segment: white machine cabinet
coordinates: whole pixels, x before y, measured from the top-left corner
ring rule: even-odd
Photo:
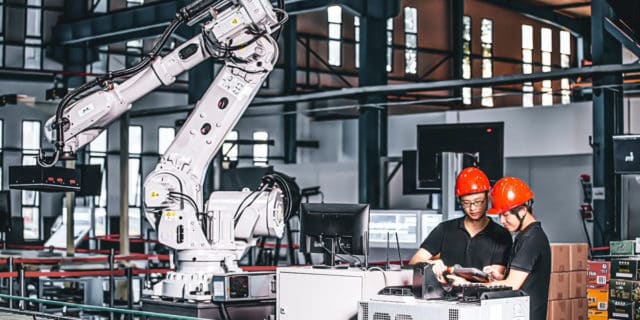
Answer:
[[[399,285],[409,285],[412,281],[412,270],[387,271],[383,272],[378,270],[364,271],[358,268],[342,269],[314,269],[310,267],[286,267],[277,269],[277,282],[276,319],[283,320],[352,320],[357,318],[358,308],[358,302],[374,296],[386,286]]]

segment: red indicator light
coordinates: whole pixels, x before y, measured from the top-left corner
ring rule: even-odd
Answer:
[[[57,177],[56,182],[61,184],[65,181],[61,178],[58,178]]]
[[[71,185],[76,185],[77,183],[78,182],[74,179],[70,179],[69,182]]]
[[[488,128],[487,127],[486,132],[490,134],[491,132],[492,134],[493,129],[492,128]]]
[[[52,183],[56,180],[52,177],[48,177],[47,180],[48,182]]]

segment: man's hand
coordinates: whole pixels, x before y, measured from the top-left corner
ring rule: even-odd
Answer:
[[[447,282],[443,275],[446,272],[447,268],[442,261],[443,260],[434,260],[432,264],[432,270],[436,277],[438,281],[444,284],[448,283]]]
[[[450,284],[453,286],[459,286],[461,285],[471,283],[465,279],[455,275],[447,275],[446,277],[453,282]]]
[[[504,273],[501,272],[492,266],[486,266],[481,270],[484,272],[488,274],[489,275],[489,279],[490,281],[499,280],[503,280],[504,278]]]

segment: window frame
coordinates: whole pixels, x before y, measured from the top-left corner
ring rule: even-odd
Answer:
[[[486,18],[482,18],[481,23],[481,41],[482,53],[481,51],[482,59],[482,78],[489,78],[493,77],[493,58],[494,36],[494,23],[493,19]],[[492,87],[482,87],[482,100],[481,105],[485,107],[494,107],[493,95],[493,91]],[[485,22],[490,22],[490,27],[491,29],[489,35],[485,34]],[[490,72],[486,72],[488,68]],[[485,38],[489,36],[489,39]]]
[[[256,144],[255,141],[268,141],[270,136],[268,131],[264,130],[256,130],[252,132],[252,140],[254,141],[253,148],[253,155],[252,157],[254,166],[268,166],[269,160],[269,146],[267,143],[263,144]],[[264,157],[260,157],[256,156],[256,150],[260,148],[265,148],[265,153]],[[266,133],[266,139],[257,139],[255,135],[261,133]]]
[[[328,29],[327,62],[330,66],[341,67],[343,62],[342,56],[343,20],[343,12],[342,7],[335,5],[327,8],[327,27]],[[332,14],[332,10],[339,11],[340,14],[333,19]],[[338,30],[338,34],[333,34],[335,30]]]
[[[43,231],[42,227],[41,196],[39,191],[30,191],[24,190],[21,191],[20,206],[20,216],[23,220],[23,240],[26,242],[36,242],[42,240]],[[21,127],[21,163],[24,165],[32,161],[24,161],[28,157],[32,157],[37,156],[42,145],[42,122],[38,120],[23,119]],[[38,132],[34,135],[38,138],[36,148],[25,148],[25,123],[33,123],[38,125]],[[25,222],[25,209],[35,211],[37,216],[32,220],[37,220],[37,230],[34,232],[38,234],[36,238],[26,237],[26,233],[28,230],[27,225]],[[25,198],[29,192],[32,192],[34,200],[32,204],[25,203]]]
[[[418,69],[418,24],[418,13],[416,7],[406,6],[403,10],[404,17],[405,47],[405,75],[417,75]],[[413,22],[413,27],[406,22],[410,20],[409,12],[414,12],[411,14],[415,20]],[[411,43],[410,38],[415,38],[415,44]],[[410,60],[415,56],[415,61],[414,65]]]

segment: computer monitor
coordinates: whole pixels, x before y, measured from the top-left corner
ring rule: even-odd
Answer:
[[[417,190],[441,191],[442,179],[442,152],[448,152],[463,154],[463,168],[474,165],[478,167],[484,171],[492,183],[503,177],[503,139],[504,125],[501,121],[492,123],[468,123],[433,125],[418,125],[417,130]]]
[[[369,204],[342,204],[320,203],[306,203],[301,205],[300,219],[301,251],[307,253],[324,253],[326,258],[330,258],[329,265],[333,266],[335,263],[335,254],[360,255],[364,255],[367,249],[365,240],[368,233],[369,221]]]

